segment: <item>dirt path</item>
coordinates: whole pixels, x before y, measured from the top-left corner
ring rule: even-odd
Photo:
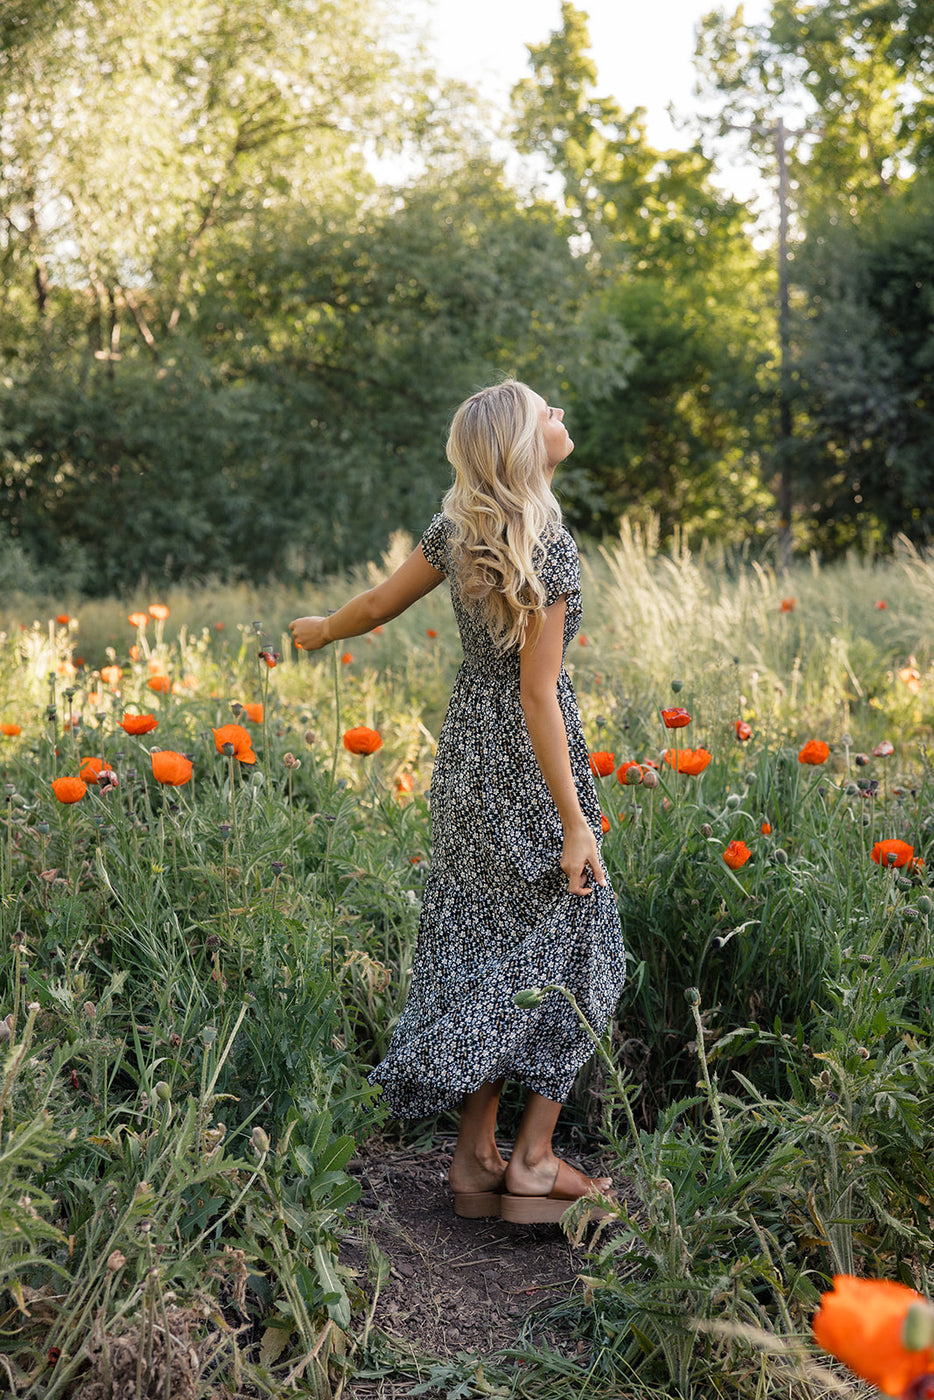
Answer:
[[[464,1353],[481,1358],[515,1344],[524,1328],[537,1343],[568,1356],[578,1347],[567,1326],[546,1317],[545,1312],[568,1295],[585,1263],[585,1249],[572,1247],[557,1225],[521,1226],[498,1220],[462,1220],[454,1215],[446,1178],[453,1141],[443,1141],[428,1153],[377,1148],[364,1152],[350,1165],[364,1191],[350,1213],[350,1230],[341,1245],[341,1261],[355,1269],[364,1292],[372,1299],[372,1283],[368,1283],[368,1244],[376,1245],[389,1262],[389,1273],[380,1290],[372,1324],[400,1353],[400,1376],[356,1381],[343,1393],[351,1400],[392,1400],[409,1392],[415,1371],[403,1363],[403,1355],[444,1359]],[[599,1163],[578,1164],[595,1170]]]

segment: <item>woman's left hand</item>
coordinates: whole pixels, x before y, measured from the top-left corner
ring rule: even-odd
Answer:
[[[293,620],[289,625],[289,630],[296,645],[302,650],[313,651],[321,649],[331,640],[328,636],[326,630],[327,618],[319,616],[309,616]]]

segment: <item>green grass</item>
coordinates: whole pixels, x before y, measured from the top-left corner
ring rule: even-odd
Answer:
[[[324,611],[404,558],[408,543],[397,538],[382,563],[304,597],[225,590],[108,602],[9,603],[0,638],[0,722],[22,728],[0,740],[6,805],[0,817],[0,1005],[5,1063],[0,1089],[0,1286],[5,1290],[0,1356],[11,1390],[48,1400],[105,1377],[114,1338],[130,1338],[142,1385],[158,1374],[169,1312],[199,1340],[196,1389],[327,1395],[370,1344],[371,1320],[358,1284],[343,1272],[336,1240],[355,1185],[343,1169],[360,1136],[390,1129],[365,1082],[404,1002],[429,842],[426,796],[434,745],[459,655],[443,588],[380,632],[311,658],[290,650],[285,625],[296,613]],[[824,1382],[803,1370],[810,1311],[835,1270],[877,1273],[926,1286],[932,1269],[932,1051],[931,743],[934,697],[930,632],[934,562],[905,549],[890,559],[801,564],[786,579],[737,555],[657,555],[650,540],[630,534],[584,561],[585,634],[568,655],[591,747],[656,768],[656,786],[598,780],[609,831],[604,845],[630,948],[630,977],[613,1032],[580,1081],[567,1113],[635,1178],[645,1208],[599,1235],[581,1261],[585,1282],[558,1305],[584,1341],[588,1369],[529,1347],[484,1366],[503,1394],[821,1395]],[[50,785],[92,755],[112,764],[118,783],[62,806]],[[193,782],[175,789],[154,781],[149,752],[157,746],[192,757]],[[255,765],[218,753],[211,730],[235,721],[252,733]],[[706,747],[713,759],[697,778],[674,772],[663,755],[674,746]],[[383,748],[365,759],[343,749],[341,731],[361,723],[380,730]],[[889,869],[870,859],[875,842],[910,843],[916,863]],[[155,713],[159,728],[133,739],[118,724],[126,709]],[[433,1394],[470,1394],[469,1377],[443,1364]],[[126,616],[165,601],[170,617],[139,632]],[[692,714],[688,729],[666,731],[659,711],[676,703]],[[797,753],[809,738],[829,744],[826,763],[802,765]],[[732,839],[749,846],[749,862],[732,871],[721,857]],[[170,679],[167,694],[149,688],[154,664]],[[261,723],[231,707],[263,703]],[[271,669],[258,652],[282,653]]]

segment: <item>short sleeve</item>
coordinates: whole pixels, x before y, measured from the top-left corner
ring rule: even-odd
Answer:
[[[580,569],[577,548],[573,539],[566,529],[562,529],[548,547],[540,576],[546,591],[545,606],[551,606],[560,596],[572,594],[580,590]]]
[[[447,574],[449,565],[448,523],[442,512],[434,515],[425,530],[420,541],[421,548],[429,564],[441,573]]]

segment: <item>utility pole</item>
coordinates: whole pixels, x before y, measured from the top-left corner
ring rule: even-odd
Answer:
[[[792,443],[793,429],[791,405],[791,353],[788,254],[788,173],[785,143],[786,130],[783,119],[779,117],[769,132],[773,136],[778,168],[779,234],[778,242],[779,330],[779,421],[778,452],[780,472],[778,498],[780,523],[779,546],[779,562],[781,571],[786,573],[791,563],[792,547],[791,517],[792,509]]]

